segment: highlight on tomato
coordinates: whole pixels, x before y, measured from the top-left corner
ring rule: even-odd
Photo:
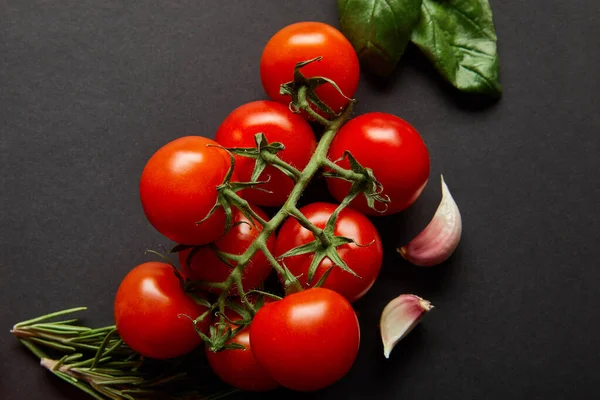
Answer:
[[[140,197],[144,211],[149,221],[161,234],[178,243],[190,245],[199,245],[213,242],[225,232],[225,212],[220,208],[206,220],[198,225],[208,214],[217,201],[217,187],[222,184],[230,167],[230,157],[215,141],[201,136],[188,136],[176,139],[161,147],[148,161],[142,173],[140,184]]]
[[[341,295],[331,290],[323,288],[313,288],[289,295],[280,300],[262,307],[255,316],[250,326],[250,342],[254,356],[258,362],[278,383],[287,388],[299,391],[315,391],[326,387],[341,379],[351,368],[356,358],[360,342],[360,330],[357,317],[349,302]]]
[[[288,106],[291,100],[290,96],[279,94],[280,86],[293,80],[294,68],[297,63],[310,60],[320,56],[324,57],[321,61],[312,63],[302,68],[302,74],[307,78],[318,76],[326,77],[334,81],[339,87],[345,96],[352,98],[357,90],[360,74],[360,68],[358,58],[352,45],[339,30],[329,25],[319,22],[298,22],[285,27],[273,35],[267,43],[263,51],[260,62],[260,73],[262,84],[268,96],[272,99]],[[315,90],[319,98],[335,112],[339,112],[348,104],[349,100],[343,96],[330,84],[324,84]]]
[[[197,248],[187,249],[178,253],[183,277],[193,281],[201,281],[217,283],[225,281],[232,271],[232,267],[219,258],[211,248],[207,246]],[[258,221],[251,222],[241,211],[233,208],[233,226],[228,232],[214,243],[217,250],[228,254],[239,255],[244,253],[262,231],[262,227]],[[271,271],[273,267],[262,252],[258,251],[252,258],[249,264],[245,267],[242,277],[244,292],[258,287]],[[270,252],[274,251],[276,238],[274,234],[267,239],[266,245]],[[256,206],[252,206],[253,211],[264,220],[268,220],[268,216]],[[229,295],[238,295],[238,290],[235,286],[230,289]],[[219,294],[221,290],[217,288],[209,288],[208,291]],[[230,261],[231,265],[235,267],[235,262]]]
[[[349,205],[367,215],[388,215],[403,211],[415,202],[425,188],[430,172],[430,161],[428,149],[418,131],[404,120],[391,114],[379,112],[372,112],[355,117],[345,124],[335,136],[328,153],[328,158],[344,168],[349,169],[350,165],[347,158],[338,161],[348,150],[363,167],[371,168],[376,178],[383,186],[382,196],[388,196],[390,201],[386,209],[380,204],[379,208],[385,212],[380,213],[369,207],[365,198],[362,194],[353,200]],[[351,183],[342,179],[327,178],[328,189],[336,200],[342,201],[350,191]]]
[[[189,352],[201,344],[202,340],[196,331],[193,322],[185,316],[195,319],[200,316],[206,311],[207,307],[198,304],[184,292],[172,266],[161,262],[148,262],[139,265],[130,271],[121,282],[116,295],[114,306],[114,315],[116,327],[121,338],[130,348],[146,357],[157,359],[167,359],[181,356]],[[195,326],[202,332],[206,332],[210,323],[210,315]]]
[[[254,101],[240,106],[228,115],[218,128],[215,138],[216,142],[227,148],[242,147],[255,147],[255,134],[263,133],[269,143],[279,142],[283,144],[285,148],[276,154],[279,158],[299,170],[303,169],[307,164],[317,146],[317,142],[311,127],[300,115],[292,113],[287,106],[271,101]],[[268,206],[279,206],[284,204],[294,186],[294,181],[274,166],[268,165],[257,180],[267,182],[257,187],[261,189],[245,189],[242,196],[253,204]],[[238,180],[245,182],[250,181],[255,165],[256,159],[235,155],[235,172]]]
[[[355,276],[333,264],[327,257],[319,264],[312,280],[308,283],[308,273],[309,267],[314,257],[314,253],[305,254],[287,257],[282,260],[286,266],[298,279],[304,288],[311,287],[316,284],[326,271],[333,267],[322,286],[340,293],[351,303],[364,296],[373,285],[379,274],[383,258],[383,251],[381,239],[375,227],[368,218],[356,210],[344,208],[340,213],[336,221],[334,232],[335,236],[343,236],[354,240],[357,244],[351,243],[342,245],[336,248],[339,255],[349,268],[359,276]],[[304,227],[295,219],[290,217],[282,226],[276,242],[276,254],[280,256],[289,250],[315,240],[313,233]],[[316,202],[303,207],[299,210],[315,227],[323,229],[330,217],[338,206],[330,203]]]

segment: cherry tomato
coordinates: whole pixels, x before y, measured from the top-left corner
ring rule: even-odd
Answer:
[[[360,70],[358,58],[353,47],[340,31],[329,25],[318,22],[298,22],[285,27],[276,33],[268,42],[263,51],[260,63],[260,73],[263,86],[268,96],[272,99],[286,105],[290,103],[291,99],[289,95],[280,95],[280,85],[293,80],[294,68],[297,63],[322,56],[322,60],[303,67],[301,71],[305,77],[322,76],[333,80],[347,97],[353,97],[358,86]],[[338,112],[348,104],[348,100],[339,94],[332,85],[326,84],[316,89],[316,93],[334,112]]]
[[[313,288],[290,295],[281,300],[264,306],[257,312],[250,327],[250,342],[254,355],[260,364],[278,383],[287,388],[300,391],[315,391],[328,386],[339,380],[349,371],[355,360],[359,348],[360,338],[359,324],[355,313],[348,301],[336,292],[323,288]]]
[[[277,153],[279,158],[301,171],[308,163],[317,145],[315,136],[309,124],[300,116],[291,112],[288,107],[272,101],[255,101],[243,105],[234,110],[221,124],[214,139],[224,147],[255,147],[255,134],[260,133],[264,134],[269,143],[279,142],[284,145],[285,149]],[[259,187],[272,193],[268,193],[257,189],[247,189],[243,191],[243,197],[254,204],[269,206],[280,206],[286,201],[294,185],[293,180],[272,166],[267,166],[257,180],[262,181],[269,181]],[[250,181],[256,160],[247,157],[235,156],[235,169],[237,177],[240,181]]]
[[[226,349],[216,352],[211,351],[208,347],[205,349],[209,364],[215,373],[226,383],[238,389],[249,391],[268,391],[277,388],[279,385],[256,360],[254,356],[249,338],[249,329],[245,328],[227,343],[235,343],[244,346],[246,350],[238,349]],[[238,314],[227,308],[226,315],[232,321],[236,321],[242,318]],[[273,301],[268,298],[265,298],[264,305]],[[238,327],[231,323],[231,329]]]
[[[199,305],[181,289],[179,279],[174,275],[173,267],[168,264],[159,262],[148,262],[139,265],[129,272],[122,281],[116,295],[114,310],[115,323],[120,336],[129,347],[146,357],[158,359],[167,359],[185,355],[203,342],[194,328],[193,324],[185,315],[195,319],[206,311],[206,307]],[[205,333],[211,321],[207,318],[196,326]]]
[[[216,202],[217,196],[216,187],[222,183],[230,166],[230,158],[224,150],[209,145],[218,145],[214,140],[198,136],[189,136],[177,139],[163,146],[149,159],[142,173],[140,185],[140,195],[143,208],[150,223],[162,234],[175,242],[191,245],[205,244],[213,241],[223,234],[225,225],[225,215],[222,209],[217,210],[212,216],[202,223],[197,225],[209,212]]]
[[[200,280],[208,282],[223,282],[228,278],[232,270],[230,266],[219,259],[209,247],[201,247],[194,252],[188,265],[188,258],[192,248],[179,252],[179,260],[182,267],[182,275],[191,280]],[[222,237],[215,242],[217,249],[223,252],[236,255],[242,255],[262,231],[261,225],[257,221],[254,226],[239,210],[235,209],[233,217],[234,226]],[[244,292],[255,288],[270,274],[272,266],[260,250],[252,258],[250,262],[246,267],[242,276]],[[267,238],[267,246],[272,252],[275,247],[275,234]],[[268,220],[268,216],[259,208],[253,207],[254,211],[264,220]],[[236,287],[232,287],[229,294],[236,295],[238,292]],[[222,291],[218,289],[210,289],[209,291],[217,294]]]
[[[383,254],[381,239],[375,227],[367,217],[353,209],[346,208],[339,213],[334,232],[336,236],[344,236],[355,240],[360,246],[353,244],[348,244],[337,247],[337,252],[345,263],[360,277],[356,277],[336,266],[334,267],[323,286],[341,294],[350,302],[354,302],[363,296],[373,285],[381,269]],[[280,255],[293,248],[315,240],[314,235],[307,229],[301,226],[295,218],[289,218],[282,226],[276,242],[276,254]],[[326,258],[320,263],[310,284],[306,281],[309,267],[315,255],[311,253],[296,256],[288,257],[283,260],[288,269],[295,275],[304,287],[309,287],[317,283],[321,277],[332,265],[331,259]],[[299,209],[315,227],[323,229],[337,206],[333,204],[323,203],[313,203]]]
[[[390,114],[377,112],[364,114],[349,121],[339,131],[333,141],[329,150],[328,159],[335,161],[342,157],[346,149],[352,154],[362,166],[372,169],[376,178],[383,186],[383,195],[388,195],[391,201],[385,212],[380,213],[368,207],[365,197],[361,193],[350,205],[368,215],[387,215],[403,211],[415,202],[422,192],[428,180],[430,169],[430,160],[427,148],[418,132],[408,123],[400,118]],[[327,181],[330,192],[336,200],[341,201],[348,194],[351,185],[348,181],[328,177]],[[350,168],[349,162],[345,159],[337,164],[345,168]],[[384,209],[384,205],[378,204],[378,209]]]

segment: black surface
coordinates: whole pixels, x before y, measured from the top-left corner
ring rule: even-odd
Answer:
[[[384,271],[372,291],[357,304],[362,326],[362,344],[356,365],[344,380],[310,398],[437,399],[596,398],[600,347],[599,297],[600,139],[600,7],[597,1],[492,1],[499,42],[504,97],[495,105],[459,95],[442,82],[419,54],[411,49],[397,72],[384,82],[363,76],[358,93],[360,112],[387,111],[407,119],[421,132],[432,154],[432,176],[426,192],[414,207],[398,217],[377,221],[386,244]],[[80,304],[90,306],[86,321],[95,325],[111,323],[112,299],[122,276],[136,264],[149,259],[142,251],[166,243],[146,222],[138,198],[138,178],[147,159],[159,146],[181,135],[213,135],[220,121],[237,105],[264,97],[258,74],[258,61],[266,40],[283,25],[302,20],[324,21],[337,26],[334,1],[228,1],[0,0],[0,110],[1,272],[0,399],[85,399],[36,365],[34,358],[7,333],[14,322]],[[394,246],[411,238],[427,223],[439,200],[438,174],[443,173],[463,214],[464,236],[458,251],[448,263],[432,270],[409,266],[394,251]],[[432,301],[437,308],[385,361],[377,329],[379,315],[386,302],[403,292],[414,292]]]

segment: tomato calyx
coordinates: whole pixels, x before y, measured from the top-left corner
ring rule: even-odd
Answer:
[[[198,334],[209,350],[215,352],[230,349],[245,349],[245,347],[230,341],[249,325],[258,308],[262,307],[262,303],[257,302],[253,305],[248,301],[243,301],[243,306],[234,302],[225,300],[223,296],[219,296],[219,298],[213,303],[208,302],[208,308],[206,312],[194,319],[188,315],[180,314],[179,317],[189,319]],[[207,334],[198,328],[198,324],[214,313],[217,320],[210,325]],[[237,315],[235,319],[230,318],[227,311],[230,310]]]
[[[390,198],[386,195],[381,196],[384,189],[382,184],[378,181],[373,172],[370,168],[363,167],[349,151],[345,151],[343,155],[340,159],[333,161],[327,159],[325,163],[327,171],[322,174],[324,177],[328,177],[346,180],[352,183],[350,191],[342,203],[348,204],[357,196],[361,194],[364,195],[368,206],[372,209],[379,213],[385,213],[390,202]],[[347,159],[350,166],[350,170],[345,169],[336,164],[345,159]],[[377,208],[378,203],[383,205],[382,209]]]
[[[282,172],[296,183],[301,173],[301,172],[289,164],[281,160],[276,154],[281,151],[285,150],[285,146],[279,142],[274,142],[270,144],[263,133],[256,133],[254,137],[255,139],[256,147],[252,148],[226,148],[230,153],[241,156],[255,159],[255,165],[250,180],[247,184],[260,185],[258,179],[261,174],[268,165],[272,165]],[[255,189],[263,190],[258,185]]]
[[[227,301],[224,310],[217,313],[219,320],[214,324],[209,327],[209,337],[203,338],[209,350],[215,352],[225,350],[232,350],[236,349],[245,350],[244,346],[240,344],[231,342],[232,339],[249,325],[254,314],[249,312],[246,308],[239,304]],[[225,309],[229,309],[239,318],[231,319]]]
[[[232,153],[227,149],[220,146],[214,146],[224,149],[228,154],[230,158],[230,166],[228,171],[221,184],[216,188],[217,192],[217,200],[213,206],[204,218],[195,223],[199,225],[211,217],[218,209],[222,208],[226,216],[224,235],[233,227],[233,213],[232,204],[241,212],[251,221],[258,221],[262,226],[267,222],[253,211],[249,203],[236,193],[247,188],[251,188],[264,182],[257,181],[251,182],[242,182],[232,181],[235,165],[235,159]]]
[[[227,350],[246,350],[245,346],[232,341],[238,334],[249,326],[254,316],[262,306],[271,301],[270,298],[273,296],[278,299],[280,298],[269,293],[258,290],[247,291],[247,301],[232,300],[228,300],[220,305],[215,304],[215,307],[221,309],[214,314],[219,318],[209,328],[208,335],[201,335],[209,351],[216,352]],[[253,312],[249,311],[247,305],[251,303]]]
[[[294,69],[294,80],[281,85],[280,90],[280,94],[285,95],[289,95],[292,99],[289,105],[291,111],[295,113],[300,113],[302,109],[311,117],[323,125],[327,126],[331,125],[331,121],[323,117],[311,108],[313,107],[330,117],[336,118],[341,116],[344,110],[338,113],[334,112],[331,107],[321,100],[315,91],[318,87],[327,84],[333,86],[337,92],[351,103],[355,103],[357,101],[346,96],[337,84],[331,79],[321,76],[315,76],[307,78],[302,74],[301,69],[309,64],[321,61],[323,57],[319,56],[312,59],[297,63]]]
[[[239,326],[234,329],[228,326],[224,326],[222,323],[217,325],[212,325],[209,329],[210,337],[209,341],[205,340],[206,345],[209,351],[216,352],[226,350],[244,350],[247,348],[241,344],[229,342],[246,327]]]
[[[353,239],[342,236],[337,236],[334,232],[337,219],[340,213],[348,204],[353,199],[349,197],[348,201],[342,202],[331,215],[326,224],[324,229],[321,229],[312,224],[297,208],[293,209],[291,215],[299,222],[302,227],[311,231],[315,238],[315,240],[291,249],[279,256],[278,259],[282,260],[286,258],[300,255],[314,253],[307,274],[307,282],[310,284],[313,279],[318,267],[326,257],[332,262],[332,266],[325,272],[314,286],[319,288],[324,283],[334,267],[338,267],[358,278],[361,278],[347,264],[338,253],[337,247],[349,244],[354,244],[361,247],[371,245],[358,243]]]

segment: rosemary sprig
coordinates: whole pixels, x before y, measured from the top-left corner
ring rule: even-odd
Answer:
[[[191,369],[189,363],[202,357],[194,352],[182,359],[163,361],[149,360],[130,349],[120,338],[114,325],[95,329],[79,325],[76,318],[54,321],[54,319],[86,310],[86,307],[78,307],[49,314],[15,324],[11,331],[20,341],[27,348],[40,359],[40,364],[61,379],[73,385],[98,400],[171,399],[184,399],[188,398],[211,400],[222,398],[235,391],[222,384],[209,371],[208,367],[195,366]]]

